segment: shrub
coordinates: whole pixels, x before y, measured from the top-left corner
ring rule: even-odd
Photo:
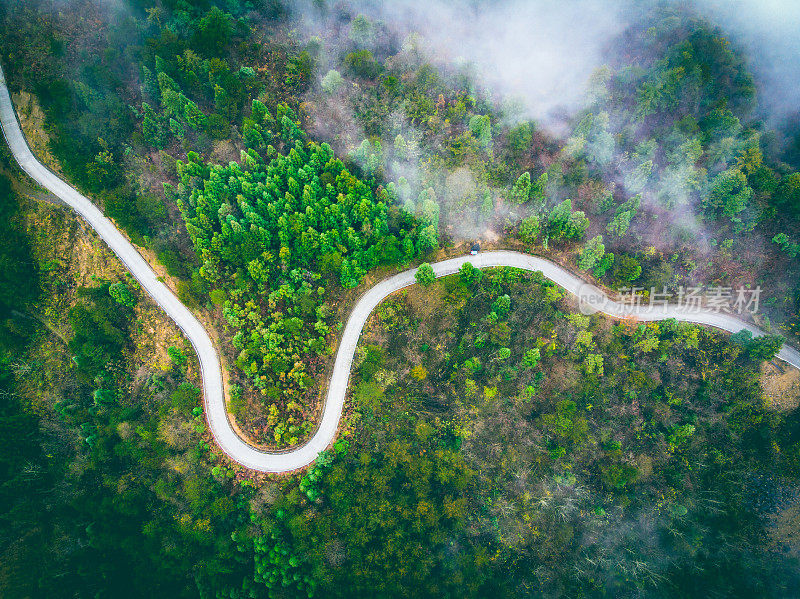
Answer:
[[[328,94],[333,94],[341,87],[344,81],[340,73],[336,70],[330,69],[322,79],[321,84],[323,91]]]
[[[436,276],[430,264],[428,263],[422,263],[419,267],[415,275],[416,282],[424,287],[430,286],[435,280]]]

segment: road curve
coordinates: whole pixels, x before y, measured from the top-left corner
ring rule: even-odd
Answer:
[[[210,429],[219,447],[233,460],[253,470],[276,473],[290,472],[311,464],[334,440],[343,409],[353,359],[360,334],[371,312],[388,295],[415,283],[416,269],[408,270],[384,280],[367,291],[357,302],[346,324],[337,353],[322,416],[315,433],[306,444],[288,451],[264,452],[248,444],[237,435],[228,418],[223,388],[219,355],[203,326],[156,275],[144,258],[92,202],[54,174],[38,161],[30,150],[18,123],[2,71],[0,66],[0,123],[6,140],[17,162],[31,178],[54,194],[81,216],[107,244],[155,301],[189,338],[198,357],[202,375],[205,412]],[[745,328],[756,336],[765,335],[764,331],[731,315],[706,311],[689,313],[673,305],[650,308],[632,308],[612,301],[601,291],[547,259],[509,251],[494,251],[442,261],[431,265],[437,277],[455,273],[468,261],[478,268],[503,266],[541,272],[546,277],[580,299],[583,306],[616,318],[634,317],[640,320],[661,320],[669,318],[706,325],[735,333]],[[800,369],[800,352],[784,344],[777,357]]]

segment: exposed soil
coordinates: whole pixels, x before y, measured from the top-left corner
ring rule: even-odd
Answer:
[[[44,128],[45,116],[35,96],[23,91],[12,95],[12,100],[16,107],[21,127],[29,145],[34,153],[44,164],[57,173],[61,174],[61,169],[58,162],[51,153],[49,147],[49,137]]]
[[[788,411],[800,406],[800,371],[783,363],[770,362],[763,365],[762,370],[761,384],[768,407],[780,411]]]

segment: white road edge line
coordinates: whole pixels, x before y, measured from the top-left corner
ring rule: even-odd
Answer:
[[[150,266],[134,247],[91,201],[62,180],[38,161],[29,148],[19,125],[1,67],[0,68],[0,124],[12,154],[24,172],[78,213],[100,236],[154,300],[188,337],[198,356],[202,373],[205,413],[211,432],[222,451],[235,461],[250,469],[263,472],[282,473],[294,471],[309,465],[334,441],[344,405],[353,359],[360,334],[372,310],[390,294],[415,283],[416,269],[407,270],[382,281],[364,293],[353,308],[341,338],[320,422],[312,438],[302,446],[283,452],[266,452],[253,447],[238,436],[228,419],[219,356],[209,336],[200,322],[157,277]],[[478,268],[509,267],[541,272],[547,278],[579,298],[592,304],[595,310],[615,318],[634,318],[645,321],[675,319],[714,327],[734,333],[746,328],[755,336],[765,335],[764,331],[731,315],[709,311],[688,313],[675,306],[630,308],[611,301],[605,294],[563,268],[546,259],[510,251],[492,251],[470,256],[463,256],[431,264],[437,277],[456,273],[468,261]],[[800,369],[800,352],[784,343],[777,357]]]

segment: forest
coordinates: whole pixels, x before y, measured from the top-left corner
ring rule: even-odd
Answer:
[[[783,341],[800,344],[800,131],[796,121],[770,119],[752,60],[724,27],[688,5],[654,3],[609,38],[580,107],[553,123],[524,109],[485,82],[469,65],[440,57],[422,32],[406,31],[381,4],[290,0],[126,0],[122,2],[9,0],[0,4],[0,58],[26,135],[43,161],[100,205],[211,332],[222,354],[230,415],[247,441],[270,450],[302,445],[316,426],[343,323],[358,296],[387,275],[418,265],[417,285],[391,296],[374,311],[359,343],[338,440],[308,469],[285,476],[256,474],[230,460],[216,446],[203,416],[202,381],[192,347],[91,231],[23,177],[4,143],[0,155],[0,577],[2,597],[792,597],[799,580],[800,396],[794,370],[773,360]],[[476,239],[484,249],[513,249],[547,257],[612,292],[636,287],[643,297],[687,287],[764,289],[759,311],[747,317],[771,333],[759,340],[672,321],[643,323],[583,315],[564,292],[537,273],[465,267],[457,274],[436,280],[428,264],[467,252]],[[477,2],[476,14],[504,9]]]

